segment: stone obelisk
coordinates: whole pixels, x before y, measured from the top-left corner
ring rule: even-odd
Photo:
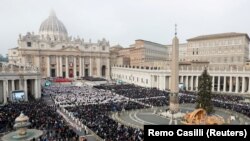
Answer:
[[[170,95],[169,109],[172,114],[177,113],[179,110],[179,100],[178,96],[179,90],[179,57],[179,41],[177,37],[177,27],[175,24],[175,36],[172,41],[172,53],[171,70],[171,78]]]

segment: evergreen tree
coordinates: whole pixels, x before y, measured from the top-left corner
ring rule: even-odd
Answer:
[[[201,108],[205,109],[208,114],[211,114],[213,111],[212,94],[211,90],[212,88],[212,77],[208,74],[207,69],[205,69],[199,78],[198,88],[198,92],[197,103],[196,108]]]

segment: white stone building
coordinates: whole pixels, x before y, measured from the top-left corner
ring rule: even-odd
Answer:
[[[21,64],[13,64],[1,62],[0,65],[0,103],[7,103],[8,101],[12,101],[12,91],[19,90],[23,90],[25,95],[25,100],[28,101],[28,96],[33,96],[33,98],[37,99],[41,98],[41,77],[37,67],[30,66],[26,66]]]
[[[219,66],[224,65],[234,66],[234,67],[238,66],[242,66],[245,64],[249,57],[249,42],[250,40],[248,34],[244,33],[237,33],[234,32],[230,33],[225,33],[206,35],[199,36],[192,38],[188,39],[187,52],[188,61],[208,61],[211,65],[215,65]]]
[[[38,34],[30,33],[29,32],[25,35],[19,35],[18,43],[18,47],[10,49],[8,53],[10,63],[19,63],[33,65],[38,67],[41,72],[42,77],[58,77],[75,78],[83,76],[90,76],[101,77],[109,79],[110,74],[110,55],[109,48],[110,46],[108,41],[104,39],[100,40],[96,43],[92,43],[91,40],[87,41],[79,37],[75,38],[69,37],[66,29],[63,23],[58,19],[53,11],[52,11],[50,15],[46,20],[42,22]]]

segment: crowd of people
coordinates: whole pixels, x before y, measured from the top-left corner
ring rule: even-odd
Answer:
[[[51,95],[56,105],[72,106],[77,105],[99,104],[103,103],[118,102],[126,100],[127,99],[123,96],[115,94],[115,93],[108,90],[96,89],[86,85],[81,87],[75,86],[67,86],[62,85],[58,86],[55,86],[47,87],[43,89],[43,93],[46,95]]]
[[[125,84],[123,85],[105,85],[95,86],[95,88],[107,90],[111,90],[113,92],[117,94],[122,95],[126,97],[136,99],[144,98],[157,97],[166,96],[169,94],[165,91],[162,91],[155,88],[148,88],[132,85],[134,84]]]
[[[75,141],[79,139],[78,135],[74,132],[72,128],[68,126],[66,122],[63,119],[56,111],[56,110],[55,106],[47,106],[45,102],[42,100],[34,100],[34,101],[15,103],[10,103],[6,105],[2,106],[0,106],[0,133],[6,132],[14,130],[13,126],[15,123],[15,118],[19,116],[21,112],[27,116],[29,117],[29,122],[31,122],[31,124],[30,128],[33,128],[38,129],[43,131],[44,135],[40,137],[40,141],[57,140],[70,140]]]
[[[85,105],[73,107],[68,107],[65,109],[73,113],[75,117],[79,118],[82,122],[98,135],[106,141],[142,141],[143,139],[143,132],[142,130],[124,126],[115,121],[111,118],[110,117],[110,112],[113,111],[120,111],[124,109],[126,110],[139,109],[144,108],[146,107],[142,105],[131,101],[125,101],[121,102],[115,103],[112,102],[103,104],[99,104]]]

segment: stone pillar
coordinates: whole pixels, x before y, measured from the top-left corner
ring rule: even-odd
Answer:
[[[90,57],[90,59],[89,66],[90,64],[89,69],[89,76],[92,76],[92,69],[93,71],[92,64],[92,57]]]
[[[191,86],[190,84],[191,88],[191,91],[193,91],[193,77],[195,76],[191,76]]]
[[[39,92],[38,87],[38,79],[35,79],[35,96],[34,94],[35,99],[38,99],[38,90]]]
[[[82,57],[80,55],[79,60],[79,77],[82,77]]]
[[[110,67],[110,58],[108,56],[107,60],[106,73],[106,79],[110,80],[110,70],[111,72]]]
[[[242,89],[241,93],[245,93],[245,77],[242,77]]]
[[[82,75],[84,78],[85,74],[85,61],[83,56],[82,58]]]
[[[186,83],[185,81],[186,85],[185,83],[186,87],[186,90],[189,90],[188,77],[187,75],[186,77],[186,81],[185,79]]]
[[[38,92],[37,96],[39,96],[36,98],[41,98],[41,79],[37,79],[37,84],[38,82],[37,88],[38,86],[37,94]]]
[[[224,76],[223,88],[223,92],[226,92],[226,76]]]
[[[183,77],[185,76],[181,76],[181,83],[185,83],[183,81]]]
[[[59,74],[61,78],[62,76],[62,70],[63,72],[62,65],[62,56],[59,56]]]
[[[248,93],[250,93],[250,77],[248,77]]]
[[[199,76],[196,76],[196,91],[198,91],[198,86]]]
[[[97,71],[97,77],[101,77],[101,58],[99,57],[97,58],[96,59],[96,64],[97,66],[96,65]]]
[[[214,92],[214,90],[215,78],[216,77],[212,76],[212,92]]]
[[[159,84],[160,87],[159,87],[160,90],[165,90],[165,76],[159,76],[160,79],[159,81],[160,81],[160,84]],[[146,82],[143,82],[146,83]],[[147,81],[145,80],[145,81]]]
[[[13,92],[15,89],[14,81],[16,80],[11,80],[12,84],[11,82],[12,90]]]
[[[235,93],[238,93],[239,91],[239,80],[238,76],[234,77],[236,78],[236,86]]]
[[[217,92],[221,91],[220,90],[220,76],[218,76],[217,88]]]
[[[56,67],[57,65],[56,70],[56,76],[59,77],[60,75],[59,71],[60,72],[59,58],[59,56],[56,56]]]
[[[229,89],[230,94],[232,91],[232,76],[230,76],[230,80]]]
[[[28,101],[28,97],[27,86],[27,81],[28,80],[24,79],[24,89],[25,97],[25,101]]]
[[[47,59],[47,77],[50,77],[50,56],[48,56]]]
[[[8,103],[7,102],[8,88],[8,80],[4,80],[3,83],[3,94],[4,104]]]
[[[69,76],[69,72],[67,71],[69,71],[68,66],[68,56],[65,56],[65,58],[66,62],[65,60],[66,65],[65,63],[66,69],[66,78],[70,77]]]
[[[76,57],[74,55],[74,72],[73,70],[74,74],[74,78],[77,78],[76,71],[76,64],[77,66],[76,61]]]

